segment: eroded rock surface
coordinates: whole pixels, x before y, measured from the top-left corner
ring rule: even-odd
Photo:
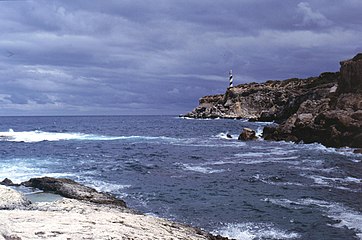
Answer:
[[[46,177],[41,178],[33,178],[28,181],[21,183],[23,185],[29,187],[37,188],[44,191],[48,192],[52,192],[60,195],[64,197],[92,202],[94,203],[107,204],[118,205],[116,206],[126,207],[126,203],[122,200],[117,198],[112,195],[104,193],[99,192],[94,189],[80,184],[70,179],[58,178]]]

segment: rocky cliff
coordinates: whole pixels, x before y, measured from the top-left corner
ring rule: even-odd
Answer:
[[[308,99],[301,103],[296,113],[293,114],[278,126],[271,126],[264,128],[263,134],[265,139],[276,140],[289,140],[297,142],[302,141],[306,143],[318,142],[330,147],[341,147],[345,146],[362,148],[362,54],[358,54],[353,59],[341,62],[340,75],[338,78],[338,88],[325,96],[315,99]]]
[[[340,147],[344,146],[357,147],[362,147],[362,54],[358,54],[352,59],[341,62],[340,72],[332,73],[323,73],[318,77],[313,77],[306,79],[290,79],[282,81],[268,81],[264,83],[256,83],[244,84],[228,89],[224,95],[207,96],[200,99],[199,106],[184,116],[194,118],[244,118],[261,121],[273,121],[280,124],[266,127],[263,133],[264,138],[268,140],[283,140],[308,143],[319,142],[327,146]]]

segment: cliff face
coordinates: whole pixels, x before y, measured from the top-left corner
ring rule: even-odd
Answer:
[[[319,99],[308,99],[301,104],[295,114],[291,115],[288,119],[278,126],[273,126],[264,128],[264,134],[265,139],[276,140],[289,140],[297,142],[302,141],[306,143],[319,142],[327,146],[336,147],[341,147],[345,146],[362,148],[362,53],[353,58],[353,59],[341,62],[340,76],[338,80],[338,87],[335,93],[331,93],[324,97]]]
[[[357,147],[362,147],[362,54],[360,53],[352,59],[341,62],[340,72],[332,73],[324,73],[319,76],[306,79],[290,79],[282,81],[269,81],[265,83],[253,83],[240,85],[228,89],[224,95],[209,96],[201,98],[199,106],[184,116],[195,118],[246,118],[261,121],[274,121],[281,124],[265,127],[263,135],[266,140],[283,140],[308,143],[319,142],[327,146],[340,147],[344,146]]]

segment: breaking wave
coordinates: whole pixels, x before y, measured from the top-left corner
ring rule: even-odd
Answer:
[[[33,131],[26,131],[16,132],[10,128],[8,132],[0,132],[0,141],[17,142],[28,142],[28,143],[32,142],[53,141],[77,140],[98,141],[126,140],[146,140],[144,141],[151,140],[166,140],[173,141],[178,140],[173,138],[161,136],[157,137],[147,136],[109,136],[92,134],[78,133],[69,133],[55,132]]]
[[[298,233],[290,232],[276,228],[272,223],[256,223],[246,222],[248,223],[227,224],[218,230],[213,232],[215,234],[219,234],[226,237],[238,240],[243,240],[264,239],[297,239],[301,237]]]

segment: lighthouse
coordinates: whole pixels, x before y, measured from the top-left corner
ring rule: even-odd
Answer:
[[[230,70],[229,73],[229,87],[233,87],[233,81],[232,70]]]

